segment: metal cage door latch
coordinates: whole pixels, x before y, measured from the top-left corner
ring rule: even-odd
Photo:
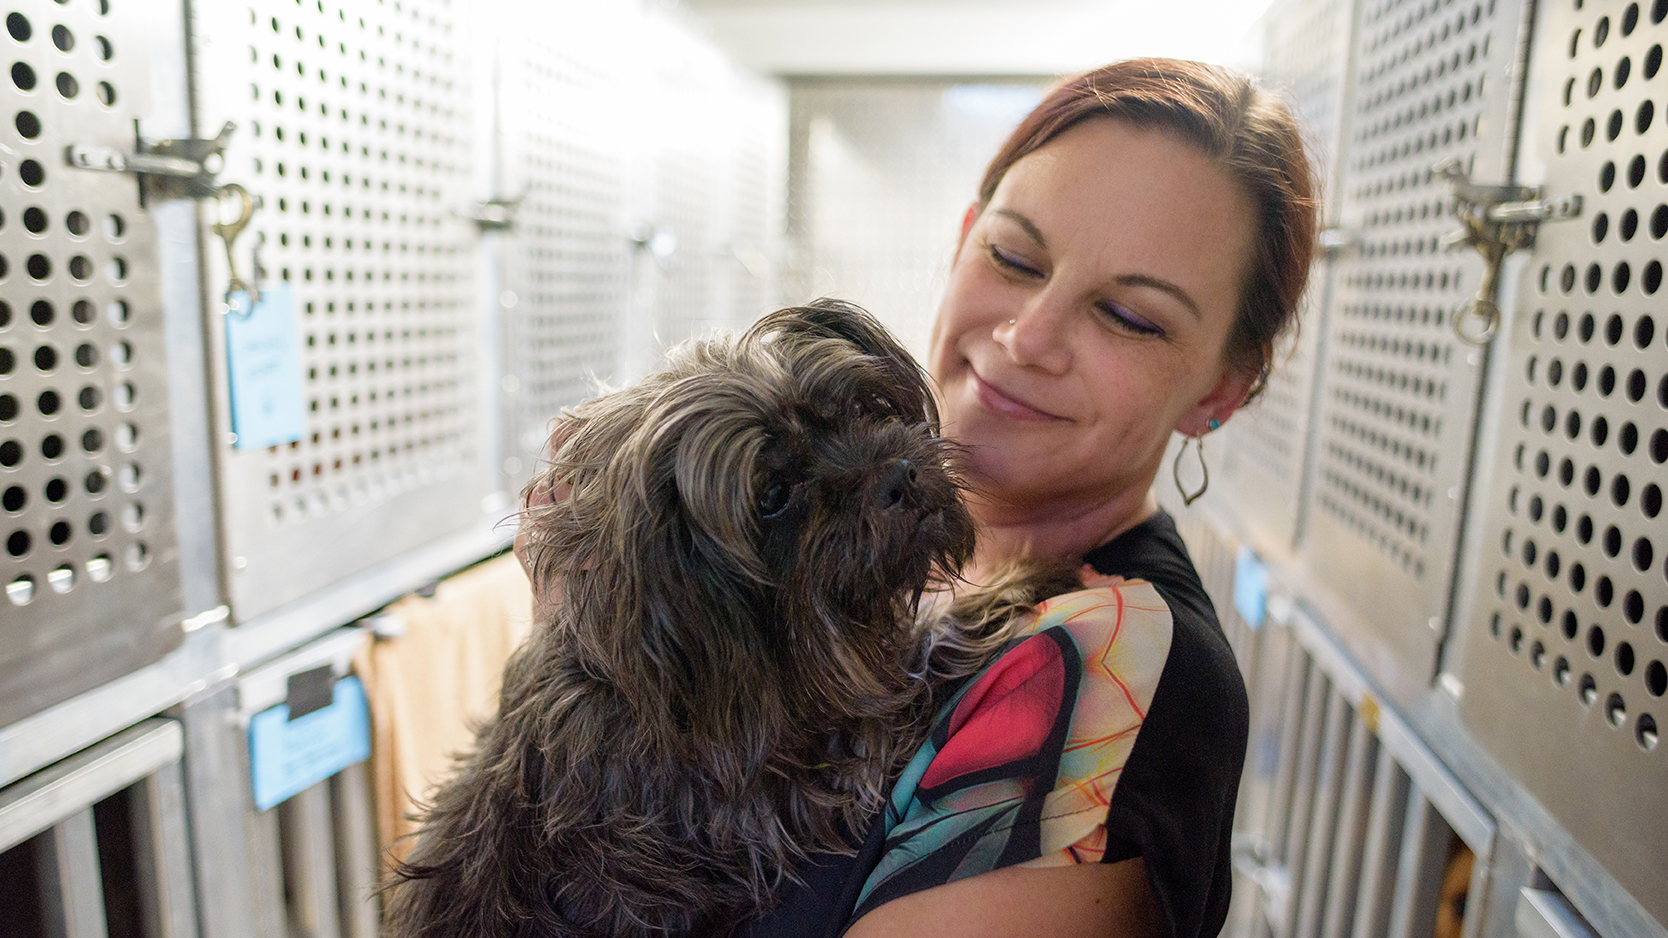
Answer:
[[[1476,346],[1486,346],[1498,332],[1502,315],[1496,298],[1504,256],[1515,250],[1533,247],[1540,222],[1579,217],[1584,202],[1578,193],[1556,202],[1543,199],[1541,188],[1511,184],[1487,185],[1473,183],[1461,160],[1451,159],[1433,167],[1433,172],[1448,180],[1455,199],[1455,213],[1464,227],[1441,238],[1441,244],[1447,251],[1468,245],[1482,254],[1486,267],[1477,295],[1456,312],[1451,323],[1459,339]]]
[[[151,198],[218,198],[222,193],[215,177],[223,167],[223,153],[235,128],[229,120],[213,139],[194,138],[156,141],[147,144],[136,137],[135,154],[126,154],[109,147],[72,144],[65,148],[65,164],[78,169],[135,174],[140,180],[142,203]]]

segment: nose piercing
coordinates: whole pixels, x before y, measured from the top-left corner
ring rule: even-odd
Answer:
[[[1012,325],[1016,324],[1017,320],[1015,319],[1011,319],[1007,321],[1007,324]]]

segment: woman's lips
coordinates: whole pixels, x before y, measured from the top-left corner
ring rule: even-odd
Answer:
[[[974,386],[975,395],[980,404],[988,409],[1013,419],[1042,422],[1054,421],[1064,419],[1031,406],[1006,394],[984,380],[975,372],[970,369],[969,374]]]

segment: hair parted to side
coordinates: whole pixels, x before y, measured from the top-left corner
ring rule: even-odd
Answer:
[[[1255,376],[1252,397],[1261,391],[1271,367],[1276,343],[1284,332],[1296,327],[1296,314],[1314,252],[1319,207],[1315,181],[1297,120],[1282,100],[1238,71],[1203,63],[1161,58],[1143,58],[1114,63],[1064,80],[1058,84],[1012,133],[988,167],[979,188],[980,209],[989,204],[1006,173],[1018,161],[1085,120],[1108,117],[1122,119],[1138,127],[1172,132],[1218,163],[1243,188],[1255,211],[1254,256],[1242,282],[1240,306],[1224,353],[1230,368]]]

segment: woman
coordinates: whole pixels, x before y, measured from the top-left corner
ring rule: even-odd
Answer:
[[[855,908],[847,935],[1215,935],[1225,921],[1229,889],[1228,841],[1248,730],[1245,691],[1236,664],[1172,521],[1150,493],[1172,432],[1196,439],[1219,427],[1262,386],[1277,338],[1292,322],[1311,258],[1316,214],[1313,184],[1295,121],[1280,103],[1234,72],[1194,63],[1136,59],[1079,76],[1056,87],[1012,135],[991,165],[967,214],[931,342],[929,370],[940,385],[945,432],[966,447],[974,513],[984,527],[970,580],[1007,558],[1025,555],[1080,559],[1106,582],[1147,580],[1158,598],[1144,627],[1168,631],[1167,650],[1150,663],[1150,696],[1134,695],[1134,745],[1107,774],[1111,800],[1095,813],[1095,836],[1049,855],[1016,853],[1017,834],[995,841],[958,807],[995,784],[990,770],[955,792],[921,784],[982,715],[995,727],[1012,726],[1013,698],[984,692],[1023,685],[1009,652],[972,685],[983,704],[954,703],[935,734],[937,750],[918,759],[900,783],[929,793],[901,793],[857,856],[817,858],[775,913],[743,930],[751,934],[837,934]],[[1068,783],[1051,775],[1026,777],[1015,796],[1047,824],[1045,794]],[[1093,697],[1072,670],[1064,685],[1080,710]],[[1003,746],[1012,733],[995,732],[955,751],[966,765],[969,745]]]

